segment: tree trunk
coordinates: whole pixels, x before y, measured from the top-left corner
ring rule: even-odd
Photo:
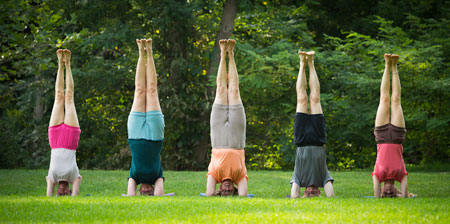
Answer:
[[[215,75],[217,72],[217,68],[219,63],[220,57],[219,40],[224,39],[228,39],[232,35],[234,28],[234,21],[237,13],[238,5],[237,0],[225,0],[224,7],[219,31],[216,37],[212,55],[209,68],[208,70],[208,74],[210,77]]]
[[[237,12],[238,4],[237,0],[227,0],[224,4],[222,16],[220,24],[220,28],[215,40],[215,42],[208,72],[208,76],[212,78],[216,75],[219,62],[220,58],[219,50],[219,40],[224,39],[228,39],[232,35],[234,28],[234,20],[236,16]],[[207,164],[208,159],[209,155],[210,143],[209,129],[205,129],[202,134],[203,136],[202,140],[194,147],[194,158],[197,163],[193,169],[204,169],[204,165]],[[207,124],[209,124],[210,115],[209,111],[202,114],[202,120]],[[214,90],[210,87],[206,90],[206,94],[208,97],[209,102],[209,96],[214,96]]]
[[[42,92],[40,87],[38,87],[38,89],[36,91],[36,97],[35,101],[34,110],[33,116],[35,121],[38,123],[40,122],[43,116],[43,107],[41,101],[42,96]]]

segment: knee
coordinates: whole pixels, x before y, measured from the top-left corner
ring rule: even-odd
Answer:
[[[320,104],[320,94],[311,94],[310,97],[310,103],[313,104]]]
[[[303,94],[299,94],[297,97],[297,104],[306,105],[307,105],[308,101],[307,96]]]
[[[66,105],[68,103],[73,103],[74,96],[74,92],[71,90],[66,90],[65,99],[65,101]]]
[[[149,86],[151,87],[147,87],[146,92],[146,94],[152,96],[157,95],[157,87],[155,86]]]
[[[389,95],[381,95],[380,98],[380,104],[389,104],[390,102],[390,100]]]
[[[63,103],[64,101],[64,91],[62,90],[56,90],[55,93],[55,102],[59,102]]]
[[[401,102],[401,98],[400,95],[396,94],[392,94],[391,101],[392,104],[398,104],[398,106]]]
[[[216,90],[217,94],[220,95],[226,95],[227,91],[227,89],[226,85],[218,84]]]
[[[135,93],[137,96],[144,96],[145,94],[145,88],[144,88],[141,86],[136,86]]]
[[[234,85],[231,85],[229,88],[228,92],[230,96],[234,97],[238,97],[240,95],[239,91],[239,87]]]

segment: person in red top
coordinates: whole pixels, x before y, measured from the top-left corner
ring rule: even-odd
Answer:
[[[405,124],[401,103],[401,88],[397,65],[399,56],[394,54],[384,54],[385,64],[385,68],[380,89],[380,101],[376,116],[374,133],[377,144],[377,158],[373,173],[374,193],[374,197],[408,197],[408,187],[407,180],[408,174],[406,171],[402,153],[403,149],[402,144],[405,138],[406,133]],[[390,70],[392,67],[392,97],[389,93],[390,89]],[[394,186],[394,181],[400,182],[400,191]],[[381,188],[381,182],[384,182],[384,186]]]

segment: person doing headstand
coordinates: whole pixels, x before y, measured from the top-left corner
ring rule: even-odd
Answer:
[[[159,196],[164,194],[164,179],[160,156],[162,150],[164,137],[164,118],[161,109],[158,97],[157,84],[157,75],[152,53],[152,39],[136,40],[139,50],[139,58],[137,64],[135,79],[135,87],[134,98],[130,114],[128,118],[128,141],[132,156],[132,159],[128,184],[127,196],[135,196],[137,185],[141,184],[139,191],[140,195],[155,195]],[[147,58],[145,63],[145,54]]]
[[[247,181],[248,181],[247,172],[245,164],[245,143],[246,121],[245,111],[242,102],[239,91],[239,80],[233,53],[236,41],[229,39],[219,41],[221,52],[221,57],[218,70],[216,94],[214,103],[212,109],[210,121],[211,131],[211,141],[212,149],[211,160],[208,168],[206,194],[208,196],[218,195],[223,196],[235,195],[244,196],[248,196]],[[227,78],[226,60],[226,56],[228,56],[229,61],[228,74]],[[220,183],[219,191],[216,191],[216,183]],[[228,88],[227,85],[227,80],[228,78]]]
[[[291,198],[295,198],[299,197],[300,191],[300,187],[306,187],[304,193],[304,197],[320,196],[319,187],[324,187],[325,194],[329,197],[334,196],[333,183],[333,179],[330,175],[327,167],[325,150],[323,146],[326,142],[326,132],[325,121],[320,101],[320,83],[314,65],[314,51],[307,52],[299,51],[300,63],[298,78],[296,85],[297,97],[297,101],[296,114],[294,120],[294,133],[296,148],[296,155],[294,171],[291,181]],[[309,69],[309,81],[310,93],[309,102],[310,110],[308,113],[308,99],[306,89],[306,76],[305,72],[307,62]]]
[[[374,133],[377,144],[377,157],[373,173],[374,197],[408,197],[408,187],[407,180],[408,174],[406,170],[402,154],[403,150],[402,144],[405,139],[406,133],[405,123],[401,103],[401,88],[397,65],[399,56],[394,54],[384,54],[385,63],[385,67],[380,88],[380,100],[376,116]],[[390,70],[392,67],[392,96],[390,96]],[[394,186],[394,181],[400,182],[401,192]],[[385,182],[381,190],[380,183]]]
[[[76,152],[78,145],[81,131],[77,116],[74,100],[74,84],[70,64],[71,52],[67,49],[58,49],[56,53],[58,58],[58,68],[55,86],[55,98],[50,120],[48,131],[49,142],[51,149],[51,157],[48,175],[46,178],[47,184],[47,196],[53,196],[55,186],[59,184],[56,194],[58,196],[71,195],[76,197],[79,193],[79,189],[81,182],[81,178],[76,161]],[[64,66],[66,70],[66,88],[64,92]],[[72,189],[71,191],[68,184],[72,184]]]

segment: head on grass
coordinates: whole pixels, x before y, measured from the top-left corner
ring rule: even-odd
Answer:
[[[396,188],[394,184],[394,180],[386,180],[383,187],[382,186],[381,193],[381,197],[391,197],[389,198],[397,197],[399,193],[398,189]]]
[[[154,187],[150,184],[141,184],[141,186],[139,190],[140,195],[149,196],[153,196],[154,194]]]
[[[64,196],[71,195],[72,192],[71,191],[69,187],[69,183],[66,181],[59,181],[59,185],[56,193],[57,196]]]
[[[312,186],[310,186],[306,188],[304,192],[304,197],[313,197],[320,196],[320,191],[318,187]]]
[[[231,179],[226,179],[221,183],[218,194],[220,196],[226,197],[227,196],[233,196],[238,195],[238,191],[236,187],[234,185]]]

